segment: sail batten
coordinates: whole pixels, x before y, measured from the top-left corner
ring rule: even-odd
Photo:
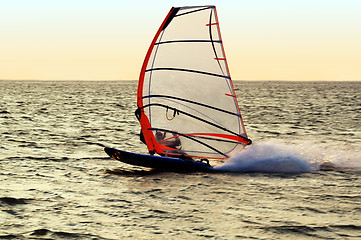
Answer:
[[[235,152],[241,150],[251,142],[247,137],[238,105],[229,71],[220,33],[217,14],[215,6],[182,7],[172,8],[158,30],[151,44],[144,61],[139,78],[137,102],[138,106],[136,113],[141,125],[143,135],[149,151],[163,155],[192,157],[210,159],[218,159],[227,158]]]
[[[199,102],[195,102],[190,100],[176,97],[172,96],[162,95],[149,95],[147,96],[143,96],[143,100],[145,98],[153,98],[151,97],[158,98],[163,98],[174,99],[190,103],[198,105],[209,108],[222,112],[233,115],[240,117],[241,115],[239,113],[227,111],[223,109],[218,108],[205,104]],[[230,95],[230,96],[235,97],[234,95]]]
[[[176,43],[208,43],[212,42],[219,43],[223,43],[219,40],[214,41],[210,40],[199,40],[195,39],[193,40],[180,40],[166,41],[155,43],[155,45],[163,44]]]
[[[209,75],[217,77],[226,78],[230,79],[230,77],[225,75],[218,74],[209,72],[205,72],[196,70],[189,69],[173,68],[150,68],[152,69],[147,69],[146,72],[162,70],[179,71],[181,71],[195,73]]]

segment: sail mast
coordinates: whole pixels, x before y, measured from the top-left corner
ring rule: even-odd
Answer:
[[[142,109],[143,105],[143,91],[145,72],[152,52],[154,48],[156,42],[162,31],[169,23],[169,19],[179,10],[176,8],[172,7],[163,21],[152,41],[146,55],[142,66],[138,83],[137,98],[137,103],[138,109],[141,109],[139,115],[139,119],[142,129],[150,129],[151,127],[148,117],[144,114],[144,110]],[[153,135],[148,133],[148,131],[142,131],[144,138],[145,142],[148,147],[149,152],[163,152],[158,146]]]

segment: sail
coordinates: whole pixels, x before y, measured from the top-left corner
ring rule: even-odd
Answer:
[[[149,152],[168,156],[213,159],[222,159],[227,158],[234,152],[240,151],[251,142],[247,137],[238,105],[228,67],[224,50],[215,6],[197,6],[195,7],[182,7],[172,8],[161,25],[154,38],[146,55],[141,71],[138,86],[137,101],[138,107],[136,114],[140,122],[145,143],[147,144]]]

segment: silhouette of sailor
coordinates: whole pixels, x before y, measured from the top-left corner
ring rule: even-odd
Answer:
[[[155,135],[155,138],[157,142],[165,146],[176,149],[180,149],[181,145],[181,142],[177,134],[173,132],[172,135],[174,136],[165,141],[167,133],[165,132],[157,131]]]

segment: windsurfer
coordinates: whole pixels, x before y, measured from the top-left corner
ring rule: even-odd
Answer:
[[[180,149],[181,147],[181,142],[178,136],[175,132],[172,133],[173,137],[170,138],[166,140],[165,141],[167,133],[166,132],[162,133],[161,131],[157,131],[155,135],[156,141],[161,144],[168,147],[176,149]]]
[[[177,134],[173,132],[173,134],[172,132],[173,137],[167,140],[165,140],[166,138],[166,132],[162,133],[161,131],[157,131],[155,135],[155,138],[157,142],[161,144],[170,148],[179,149],[181,148],[181,142]],[[140,140],[145,144],[146,144],[143,132],[141,130],[140,132]]]
[[[190,157],[186,156],[185,152],[182,149],[181,151],[182,146],[181,141],[178,134],[176,132],[172,132],[172,134],[173,136],[167,139],[166,137],[167,133],[168,132],[157,131],[155,135],[156,141],[162,145],[171,148],[175,149],[170,151],[176,153],[176,157],[185,160],[189,161],[193,161],[194,160]],[[173,157],[174,157],[173,153],[168,156]],[[167,154],[164,155],[167,156]]]

